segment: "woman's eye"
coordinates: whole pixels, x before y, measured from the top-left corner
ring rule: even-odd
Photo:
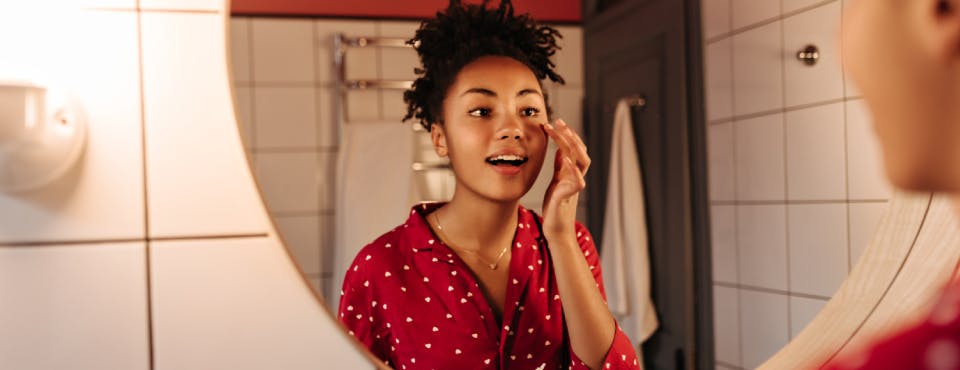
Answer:
[[[525,116],[530,117],[534,117],[538,115],[540,111],[539,109],[530,107],[532,108],[526,108],[522,110],[522,114]]]
[[[487,108],[475,108],[477,109],[469,110],[468,114],[475,117],[484,117],[489,115],[491,110]]]

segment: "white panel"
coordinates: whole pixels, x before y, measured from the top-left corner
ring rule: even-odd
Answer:
[[[701,0],[701,10],[703,39],[708,39],[730,31],[731,19],[731,0]]]
[[[780,28],[782,24],[779,21],[733,36],[734,114],[738,116],[760,112],[779,109],[783,108],[783,85]]]
[[[565,80],[566,86],[583,86],[584,63],[583,42],[583,29],[579,26],[559,26],[555,28],[561,33],[562,38],[557,40],[557,44],[561,47],[553,57],[556,64],[556,70]]]
[[[736,199],[734,149],[734,123],[729,122],[718,124],[711,124],[707,128],[708,173],[709,189],[709,197],[711,201],[731,201]]]
[[[9,78],[33,79],[73,91],[80,103],[87,118],[88,134],[85,151],[75,167],[62,178],[45,187],[12,195],[0,193],[0,243],[143,238],[144,231],[144,210],[141,115],[137,29],[137,16],[134,12],[78,11],[44,14],[42,22],[37,18],[41,15],[5,10],[0,12],[0,48],[6,57],[0,58],[0,72]],[[35,32],[29,37],[23,37],[25,32]]]
[[[780,15],[780,1],[774,0],[731,0],[732,22],[732,29],[738,29],[744,27],[753,25],[759,22],[771,19]]]
[[[313,151],[305,153],[256,153],[256,167],[257,178],[267,205],[271,212],[318,212],[321,208],[320,194],[333,186],[332,176],[327,176],[328,169],[320,162],[319,155]]]
[[[849,204],[849,217],[850,269],[854,267],[876,231],[883,213],[887,207],[887,203],[853,203]]]
[[[737,268],[736,209],[735,206],[711,206],[712,261],[713,271],[713,280],[721,282],[738,283]]]
[[[241,138],[243,141],[244,148],[249,150],[255,146],[254,127],[255,122],[253,115],[254,104],[253,95],[253,88],[247,87],[234,87],[236,102],[235,108],[238,116]]]
[[[252,61],[250,27],[251,18],[245,17],[235,17],[230,20],[229,25],[230,29],[229,35],[230,61],[232,68],[234,82],[248,82],[252,81],[252,72],[251,67]]]
[[[758,205],[754,206],[737,206],[737,228],[739,276],[741,284],[751,286],[783,290],[787,290],[786,207],[782,205]]]
[[[295,269],[276,238],[246,238],[213,240],[154,242],[151,248],[151,261],[154,355],[157,370],[222,369],[357,369],[372,368],[335,322],[332,315],[314,297],[308,284]]]
[[[815,5],[815,4],[823,2],[823,0],[782,0],[783,13],[788,13],[792,12],[808,7]],[[837,0],[834,2],[839,3],[841,1]]]
[[[741,321],[742,351],[743,367],[747,369],[753,369],[757,367],[787,344],[789,338],[788,321],[788,301],[787,296],[769,293],[741,290],[740,295],[740,303],[741,317],[748,318]]]
[[[706,108],[707,119],[711,121],[719,119],[730,118],[733,114],[733,83],[732,56],[732,41],[728,38],[707,45],[705,51],[705,74]]]
[[[535,183],[531,188],[521,199],[521,204],[525,207],[540,212],[542,208],[544,196],[553,178],[554,168],[553,158],[555,158],[557,146],[552,140],[548,145],[543,165]],[[451,184],[446,187],[449,192],[449,196],[453,195],[454,185]],[[600,194],[606,194],[605,190]],[[606,201],[604,198],[604,205]]]
[[[30,247],[0,247],[0,307],[0,369],[106,369],[145,370],[150,368],[148,335],[146,264],[144,243],[119,243],[115,244]]]
[[[738,365],[741,363],[740,354],[740,349],[739,296],[738,289],[714,285],[713,291],[714,301],[714,322],[715,352],[716,360],[732,365]]]
[[[336,75],[334,70],[333,55],[333,38],[335,34],[342,33],[349,37],[372,36],[376,35],[376,21],[368,20],[336,20],[322,19],[314,21],[315,35],[316,44],[315,47],[315,55],[317,66],[318,81],[327,84],[336,81]]]
[[[269,224],[245,160],[229,90],[223,38],[225,30],[221,16],[216,14],[160,13],[143,13],[142,18],[146,146],[150,232],[153,237],[266,233]]]
[[[785,181],[783,114],[776,114],[734,123],[737,200],[785,200]]]
[[[198,11],[222,11],[225,6],[224,2],[229,0],[139,0],[140,8],[144,10],[175,10]]]
[[[847,101],[847,121],[848,171],[849,195],[850,199],[889,199],[892,194],[892,186],[887,178],[882,159],[882,154],[878,139],[872,125],[872,120],[863,100]]]
[[[314,38],[312,21],[297,19],[276,19],[256,18],[251,21],[252,34],[253,72],[253,79],[258,82],[290,82],[313,83],[315,79],[314,46]]]
[[[787,18],[783,21],[785,80],[786,86],[785,99],[788,107],[825,101],[842,98],[844,93],[843,78],[839,45],[840,2],[836,1],[830,4]],[[819,50],[820,60],[813,66],[808,66],[797,59],[797,53],[808,45],[815,45]]]
[[[846,184],[844,116],[844,103],[838,103],[786,113],[786,132],[787,142],[786,147],[788,200],[837,200],[846,198]]]
[[[305,87],[254,87],[256,149],[314,148],[318,145],[317,122],[317,105],[316,88],[309,86]]]
[[[831,204],[791,205],[788,208],[789,229],[790,291],[827,297],[834,294],[848,274],[847,223],[846,203]]]
[[[316,275],[321,273],[321,247],[320,242],[321,226],[319,216],[276,216],[275,220],[286,246],[290,251],[302,273],[309,275]]]
[[[798,297],[790,297],[790,312],[791,334],[791,339],[797,336],[813,319],[822,309],[826,305],[827,301],[816,299]]]

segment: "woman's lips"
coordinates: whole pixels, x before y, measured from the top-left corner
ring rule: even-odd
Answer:
[[[509,176],[519,174],[521,171],[521,167],[526,163],[517,166],[504,164],[496,165],[490,163],[486,163],[491,167],[500,174]]]

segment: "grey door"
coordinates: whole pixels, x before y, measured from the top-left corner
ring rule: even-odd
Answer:
[[[633,126],[644,180],[650,247],[653,300],[662,326],[643,346],[645,369],[713,369],[712,303],[706,168],[705,161],[705,129],[702,104],[701,45],[699,25],[699,0],[584,0],[584,33],[586,77],[585,130],[594,164],[589,174],[587,196],[590,229],[597,235],[603,230],[606,181],[609,165],[612,122],[615,104],[621,97],[642,96],[647,105],[632,108]]]

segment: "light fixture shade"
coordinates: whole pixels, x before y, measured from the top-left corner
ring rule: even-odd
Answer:
[[[64,92],[50,89],[44,86],[27,82],[9,81],[0,81],[0,192],[9,193],[24,192],[44,186],[61,177],[73,167],[81,156],[86,143],[86,127],[85,116],[77,101]]]

